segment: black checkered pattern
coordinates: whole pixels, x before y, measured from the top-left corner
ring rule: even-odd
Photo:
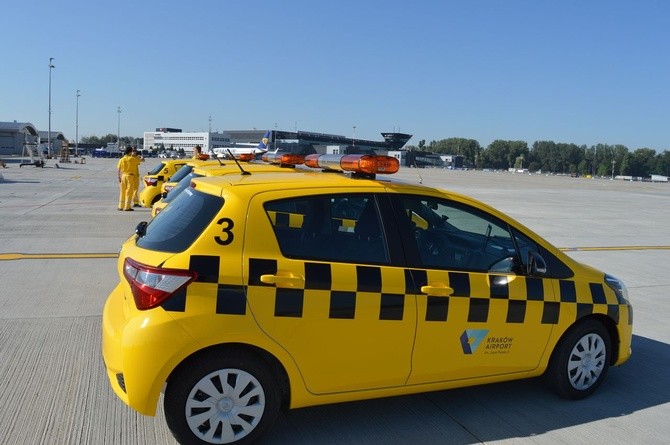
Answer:
[[[383,292],[382,266],[355,266],[355,276],[334,276],[333,267],[328,263],[304,262],[305,288],[277,288],[272,284],[262,283],[260,277],[264,275],[275,275],[279,269],[277,259],[251,258],[249,264],[248,292],[253,292],[254,286],[274,287],[274,317],[302,318],[306,293],[312,291],[327,291],[329,295],[328,319],[356,319],[356,303],[363,293],[380,295],[379,320],[403,320],[406,295],[420,295],[422,286],[437,274],[437,281],[446,281],[453,291],[449,297],[426,296],[426,314],[418,314],[427,322],[449,322],[449,307],[459,298],[468,302],[467,323],[485,323],[489,321],[492,306],[502,303],[506,305],[506,323],[517,324],[526,322],[530,310],[541,313],[540,324],[558,324],[562,316],[575,320],[594,313],[605,314],[619,324],[621,306],[628,306],[624,301],[618,301],[616,296],[608,298],[602,283],[589,283],[588,288],[578,292],[576,281],[558,280],[559,295],[558,301],[544,300],[552,281],[534,277],[514,277],[514,280],[522,280],[522,284],[510,284],[510,278],[505,275],[488,274],[488,295],[480,295],[475,289],[483,287],[472,282],[473,275],[466,272],[446,272],[418,269],[405,269],[403,274],[405,294]],[[212,284],[211,291],[216,300],[216,314],[245,315],[247,310],[245,286],[222,283],[218,283],[220,260],[219,256],[205,256],[193,255],[190,261],[190,269],[198,274],[196,282]],[[171,298],[161,307],[168,311],[182,312],[187,309],[188,287]],[[350,289],[344,290],[333,286],[333,282],[350,284]],[[626,322],[632,326],[632,310],[628,307]]]

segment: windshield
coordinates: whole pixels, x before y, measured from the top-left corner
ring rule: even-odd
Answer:
[[[196,240],[218,212],[223,204],[223,198],[187,188],[168,206],[162,211],[147,225],[145,235],[137,239],[136,243],[138,247],[164,252],[182,252]]]

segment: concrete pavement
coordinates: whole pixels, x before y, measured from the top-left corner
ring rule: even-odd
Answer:
[[[670,220],[670,185],[507,173],[402,169],[398,177],[471,195],[511,215],[558,246],[568,248],[613,247],[621,250],[570,250],[572,257],[615,275],[626,282],[635,311],[633,358],[622,367],[611,369],[606,381],[591,398],[575,402],[563,401],[534,380],[295,410],[282,417],[263,444],[376,444],[380,443],[451,444],[665,444],[670,434],[670,306],[666,302],[670,287],[670,234],[666,226]],[[140,221],[150,219],[149,208],[131,212],[117,212],[116,159],[86,159],[86,164],[58,164],[50,160],[44,169],[10,163],[0,179],[0,382],[0,444],[175,444],[165,424],[161,406],[156,418],[143,417],[125,406],[110,390],[100,352],[100,317],[105,298],[118,281],[115,254]],[[159,161],[150,158],[141,168],[143,172]],[[629,248],[647,245],[648,250]]]

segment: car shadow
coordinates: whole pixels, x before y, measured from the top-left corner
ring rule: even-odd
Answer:
[[[635,412],[670,402],[670,345],[640,336],[633,336],[633,354],[630,360],[620,367],[610,368],[607,378],[593,395],[583,400],[569,401],[561,398],[546,388],[540,379],[531,379],[437,392],[323,406],[294,410],[282,415],[271,432],[262,443],[266,445],[284,443],[303,444],[394,443],[444,444],[447,437],[450,444],[469,444],[514,438],[522,438],[615,417],[624,429],[626,416]]]
[[[19,184],[36,183],[40,183],[40,181],[28,180],[9,180],[5,178],[6,179],[0,179],[0,183],[8,183],[12,184],[15,183]]]

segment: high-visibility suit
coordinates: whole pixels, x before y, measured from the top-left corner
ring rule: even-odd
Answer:
[[[126,154],[117,162],[118,177],[120,184],[119,203],[118,210],[130,210],[133,203],[133,197],[136,189],[135,186],[135,180],[138,180],[137,184],[139,185],[139,166],[141,159],[130,154]]]
[[[141,162],[144,162],[144,158],[140,155],[134,157],[140,162],[135,163],[135,169],[133,173],[133,180],[134,178],[133,187],[133,206],[140,206],[139,193],[140,177],[139,166]]]

